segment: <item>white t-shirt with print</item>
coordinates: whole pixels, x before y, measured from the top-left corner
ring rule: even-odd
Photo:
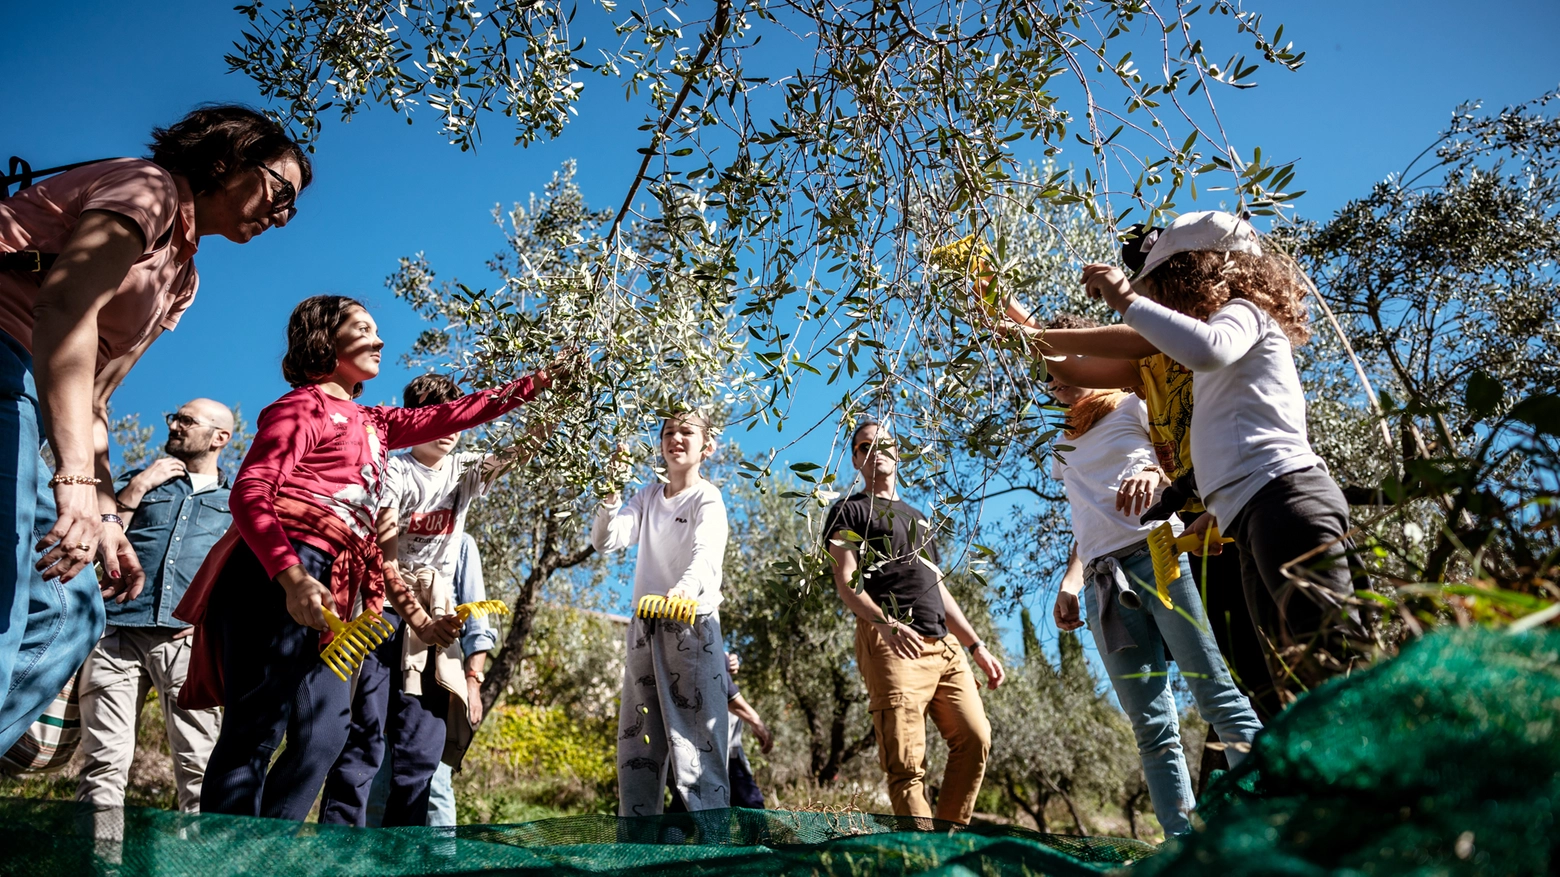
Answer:
[[[457,453],[446,456],[438,470],[425,466],[408,451],[391,455],[386,466],[382,501],[385,507],[395,507],[399,516],[398,561],[406,572],[432,566],[442,578],[452,579],[459,553],[460,541],[470,503],[487,491],[482,476],[486,455],[479,453]]]

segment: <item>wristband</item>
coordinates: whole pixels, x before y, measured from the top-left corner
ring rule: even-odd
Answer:
[[[118,524],[124,531],[126,527],[124,520],[117,514],[101,514],[101,520],[106,523],[111,523]]]
[[[81,475],[68,475],[56,474],[48,481],[48,486],[52,487],[60,485],[96,485],[101,483],[101,479],[93,476]]]
[[[978,640],[966,647],[969,654],[973,655],[976,650],[979,649],[985,648],[984,643]]]

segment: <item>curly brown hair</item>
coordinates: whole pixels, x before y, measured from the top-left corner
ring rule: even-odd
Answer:
[[[1275,320],[1294,346],[1302,345],[1309,339],[1308,312],[1304,300],[1309,290],[1299,273],[1301,269],[1290,260],[1278,254],[1253,255],[1239,252],[1187,251],[1170,256],[1150,273],[1150,297],[1162,305],[1203,321],[1232,299],[1240,298],[1251,302]]]
[[[198,108],[167,128],[153,128],[150,160],[169,171],[184,176],[196,194],[218,190],[229,176],[251,165],[261,164],[289,156],[299,165],[301,179],[300,192],[312,183],[312,165],[302,146],[290,137],[281,125],[256,110],[236,105],[209,105]]]
[[[417,376],[403,388],[402,400],[404,408],[419,408],[451,401],[461,397],[463,393],[455,381],[447,376],[440,374],[431,373]]]
[[[294,308],[287,325],[287,349],[282,361],[283,378],[294,388],[321,382],[334,372],[337,364],[336,335],[353,308],[367,309],[362,303],[350,297],[335,295],[319,295],[305,299]],[[361,393],[362,387],[361,382],[352,389],[354,397]]]

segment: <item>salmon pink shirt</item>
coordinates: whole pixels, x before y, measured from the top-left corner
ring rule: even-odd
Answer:
[[[108,211],[129,218],[141,231],[146,246],[111,300],[98,312],[98,370],[136,346],[159,326],[172,331],[194,299],[199,281],[193,260],[197,247],[193,192],[185,179],[143,159],[121,158],[91,164],[51,177],[0,202],[0,252],[33,251],[60,254],[86,210]],[[0,271],[0,329],[31,351],[35,308],[43,276],[35,273]]]

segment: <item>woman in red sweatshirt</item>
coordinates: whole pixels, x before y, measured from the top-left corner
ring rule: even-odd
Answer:
[[[493,420],[535,396],[553,382],[546,370],[442,405],[413,409],[362,406],[352,401],[366,381],[379,373],[382,346],[374,321],[360,303],[342,296],[315,296],[299,304],[290,318],[283,374],[294,389],[261,412],[256,435],[231,491],[234,528],[213,550],[176,614],[198,626],[190,677],[180,701],[225,702],[225,721],[206,770],[201,796],[202,812],[304,820],[349,732],[349,685],[334,677],[319,657],[328,638],[322,606],[346,620],[361,611],[380,613],[387,592],[387,578],[375,539],[374,524],[388,451],[425,442]],[[460,631],[458,620],[429,618],[392,575],[388,591],[406,622],[427,642],[449,643]],[[285,736],[288,745],[272,765],[273,755]]]

